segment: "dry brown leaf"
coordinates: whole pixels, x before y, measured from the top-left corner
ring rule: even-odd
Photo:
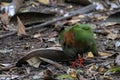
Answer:
[[[104,31],[108,33],[107,38],[110,39],[114,40],[115,39],[118,37],[118,34],[114,34],[111,30],[108,30],[104,28]]]
[[[102,24],[105,26],[111,26],[117,24],[116,22],[106,22]]]
[[[24,0],[12,0],[13,3],[15,7],[15,12],[17,12],[20,8]]]
[[[11,3],[5,2],[1,2],[0,5],[3,6],[7,6]]]
[[[18,24],[18,28],[17,35],[19,36],[26,35],[25,28],[24,24],[22,22],[18,16],[17,18]]]
[[[74,16],[71,18],[75,20],[76,19],[86,18],[85,17],[85,15],[80,15],[76,16]]]
[[[10,19],[9,20],[9,16],[8,13],[5,13],[1,15],[1,22],[5,25],[7,25],[8,24]]]
[[[108,17],[106,16],[100,16],[96,18],[99,20],[104,20]]]
[[[52,4],[56,5],[64,3],[63,2],[63,0],[36,0],[39,2],[43,4],[49,5],[47,4]]]
[[[79,19],[75,19],[77,20],[71,20],[67,22],[73,24],[80,22],[79,21],[81,20]]]
[[[114,40],[115,39],[119,36],[118,35],[111,32],[111,33],[108,34],[107,38],[110,39]]]
[[[83,15],[80,15],[72,17],[72,19],[67,22],[73,24],[74,24],[79,22],[81,18],[85,18],[85,16]]]
[[[40,38],[41,36],[41,34],[39,33],[35,33],[37,34],[34,34],[33,38]]]

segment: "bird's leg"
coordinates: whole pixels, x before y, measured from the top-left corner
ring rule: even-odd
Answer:
[[[76,59],[72,64],[72,68],[76,68],[75,67],[79,59]]]
[[[78,67],[79,66],[80,68],[83,64],[83,62],[84,58],[83,60],[83,55],[78,54],[78,58],[73,62],[72,66],[74,69],[77,63],[78,61],[79,63]]]
[[[83,55],[78,54],[79,63],[79,67],[81,67],[83,64],[83,59],[84,61]]]

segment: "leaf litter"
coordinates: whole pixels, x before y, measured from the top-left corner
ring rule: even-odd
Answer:
[[[72,22],[72,24],[80,22],[81,23],[87,23],[92,24],[97,26],[93,28],[95,32],[96,36],[97,46],[100,53],[104,58],[102,60],[104,61],[95,63],[94,58],[91,53],[87,56],[90,57],[90,58],[88,62],[90,61],[92,62],[88,63],[86,62],[83,67],[74,69],[71,69],[71,65],[70,65],[72,61],[62,62],[63,61],[58,62],[54,61],[58,64],[59,64],[66,68],[62,70],[60,69],[56,69],[56,67],[52,64],[48,63],[42,64],[39,65],[39,69],[37,64],[37,68],[31,67],[36,64],[36,63],[35,63],[30,66],[29,64],[30,64],[37,61],[39,62],[39,60],[27,61],[31,63],[24,65],[21,67],[16,68],[16,67],[5,66],[6,68],[6,70],[2,68],[3,66],[4,65],[0,65],[0,69],[1,75],[0,79],[18,79],[18,80],[22,79],[22,80],[26,79],[33,80],[38,79],[43,80],[47,79],[52,80],[58,79],[59,80],[64,80],[62,79],[69,80],[91,80],[95,79],[96,80],[100,80],[98,79],[105,80],[107,79],[112,80],[119,80],[119,76],[112,74],[119,73],[119,54],[116,53],[119,53],[119,38],[120,37],[116,36],[120,34],[119,25],[114,24],[112,25],[108,25],[106,26],[101,23],[101,20],[105,20],[106,17],[102,17],[104,16],[108,16],[108,14],[103,12],[100,14],[99,15],[99,11],[97,12],[92,12],[93,15],[98,14],[98,16],[96,17],[91,15],[86,17],[87,16],[83,17],[82,21],[80,16],[80,18],[73,18],[67,21],[69,22],[67,23]],[[32,36],[34,36],[34,38],[30,37],[25,37],[21,39],[19,39],[17,35],[10,36],[5,38],[1,39],[0,45],[0,49],[3,50],[12,50],[7,52],[9,54],[5,54],[1,52],[0,59],[0,64],[7,64],[12,65],[18,61],[30,51],[34,50],[34,49],[54,47],[54,45],[58,44],[56,36],[50,36],[51,32],[53,31],[52,26],[54,25],[49,25],[43,32],[39,31],[45,28],[40,28],[42,29],[33,31],[29,31],[25,32],[25,27],[24,29],[22,22],[21,24],[20,20],[18,24],[21,25],[22,23],[22,29],[18,31],[20,35],[25,34],[27,34],[26,33]],[[96,31],[99,30],[104,31],[104,29],[108,30],[106,35],[100,34]],[[26,49],[26,48],[22,46],[27,44],[25,43],[29,43],[29,49]],[[76,8],[74,7],[74,4],[72,8]],[[113,5],[111,9],[114,8]],[[116,62],[113,61],[116,60]],[[41,1],[43,0],[38,0]],[[79,7],[78,5],[77,8]],[[34,34],[37,33],[39,34]],[[41,61],[44,62],[46,61]],[[65,70],[66,72],[63,71]],[[87,21],[86,19],[87,17]],[[112,32],[111,30],[112,28]],[[41,41],[42,39],[42,43]]]

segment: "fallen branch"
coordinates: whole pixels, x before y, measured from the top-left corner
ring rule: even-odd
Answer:
[[[37,29],[41,27],[43,27],[49,25],[58,21],[68,19],[76,15],[81,14],[87,13],[93,10],[95,10],[96,6],[97,5],[90,4],[92,5],[89,5],[83,8],[79,9],[78,10],[69,12],[70,15],[69,16],[59,17],[61,18],[54,19],[51,21],[50,21],[40,24],[30,27],[26,28],[26,30]],[[16,34],[16,32],[12,32],[4,35],[0,35],[0,39],[6,37]]]
[[[30,27],[26,28],[26,30],[35,29],[49,25],[58,21],[68,19],[76,15],[81,14],[87,13],[95,9],[96,7],[96,5],[91,5],[87,6],[83,8],[79,9],[75,11],[72,11],[68,14],[71,14],[69,16],[59,17],[61,18],[54,19],[51,21],[46,22],[41,24]]]

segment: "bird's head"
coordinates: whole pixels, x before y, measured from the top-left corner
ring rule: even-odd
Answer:
[[[56,31],[60,33],[63,29],[64,31],[64,26],[61,22],[57,22],[55,25],[54,31]]]

